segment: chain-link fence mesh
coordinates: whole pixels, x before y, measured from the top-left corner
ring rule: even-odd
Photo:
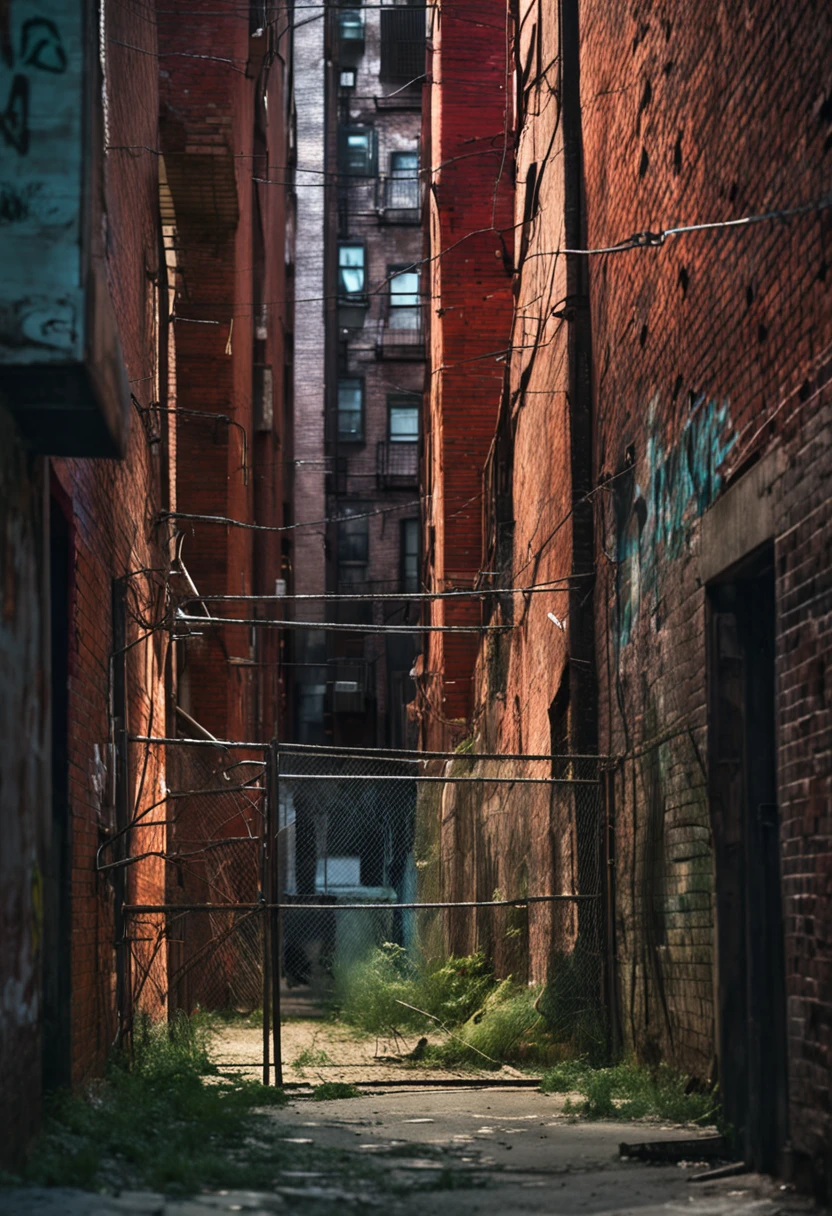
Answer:
[[[601,1053],[606,1041],[604,982],[603,816],[598,758],[461,756],[446,760],[323,751],[286,744],[260,754],[177,743],[167,745],[165,905],[131,905],[128,938],[145,944],[134,953],[135,991],[142,991],[155,941],[166,944],[168,1008],[252,1011],[280,1003],[283,1009],[338,1012],[369,1033],[396,1037],[429,1026],[448,1043],[476,1011],[467,1005],[511,992],[538,1028],[543,1025],[556,1050]]]

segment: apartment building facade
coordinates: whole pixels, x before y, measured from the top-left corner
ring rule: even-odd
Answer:
[[[326,623],[359,626],[418,622],[418,613],[398,596],[420,590],[419,433],[425,361],[421,216],[422,203],[421,100],[425,66],[425,8],[419,4],[327,9],[321,21],[295,33],[295,90],[299,115],[296,243],[297,258],[293,476],[295,488],[294,591],[355,596],[355,600],[296,604],[295,617],[324,626],[296,632],[294,655],[295,736],[298,741],[401,746],[411,737],[404,706],[412,697],[411,671],[417,648],[410,636],[326,630]]]

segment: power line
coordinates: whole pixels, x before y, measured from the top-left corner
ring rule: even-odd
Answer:
[[[655,232],[647,230],[635,233],[619,243],[609,246],[586,249],[573,249],[567,248],[551,251],[541,251],[527,255],[526,261],[533,257],[555,257],[561,254],[589,256],[625,252],[638,248],[661,247],[668,238],[699,232],[748,227],[763,222],[788,219],[825,210],[832,206],[832,197],[826,197],[819,200],[789,208],[754,214],[730,220],[711,221],[665,228]]]
[[[388,601],[392,599],[413,602],[444,600],[467,597],[478,598],[490,595],[525,594],[551,592],[562,585],[570,585],[575,578],[584,578],[590,575],[574,575],[547,582],[524,587],[455,589],[441,592],[398,592],[393,589],[389,592],[351,593],[322,593],[245,595],[223,594],[191,594],[181,598],[180,604],[198,600],[202,602],[253,602],[316,601],[347,602]]]
[[[157,519],[161,523],[169,519],[202,522],[237,527],[248,530],[273,533],[283,533],[305,527],[321,526],[333,523],[346,522],[351,520],[362,519],[421,506],[420,499],[373,510],[340,516],[327,517],[317,520],[285,525],[266,525],[237,520],[223,516],[173,511],[158,512]]]
[[[219,617],[187,614],[178,609],[174,612],[174,622],[188,625],[212,625],[248,628],[257,627],[269,627],[336,632],[355,632],[363,634],[389,634],[410,635],[428,632],[445,633],[470,633],[507,632],[512,626],[452,625],[386,625],[288,620],[284,619]]]
[[[581,761],[600,763],[609,757],[592,753],[518,753],[459,751],[426,751],[366,746],[353,747],[328,744],[312,744],[274,740],[278,754],[301,753],[331,758],[372,758],[414,763],[424,763],[434,760],[465,761],[471,762],[488,761],[570,762]],[[268,752],[272,743],[233,740],[188,738],[160,736],[130,735],[128,741],[132,743],[236,749]]]

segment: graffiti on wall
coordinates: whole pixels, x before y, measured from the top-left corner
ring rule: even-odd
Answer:
[[[12,77],[5,108],[0,114],[0,131],[5,143],[24,156],[28,153],[30,132],[29,115],[30,80],[26,69],[61,75],[66,70],[67,60],[58,26],[54,21],[41,17],[32,17],[22,23],[19,38],[19,46],[15,46],[11,35],[8,5],[10,0],[5,0],[0,13],[0,55],[9,69],[16,69]]]
[[[627,646],[642,607],[657,596],[660,565],[675,560],[686,550],[691,524],[715,501],[721,487],[721,467],[737,439],[730,422],[729,406],[700,394],[692,398],[687,418],[673,444],[667,448],[659,432],[659,398],[657,394],[648,405],[647,440],[642,462],[634,461],[632,469],[618,480],[615,517],[616,535],[618,626],[617,637],[619,650]]]
[[[84,286],[82,270],[82,215],[89,204],[84,197],[84,171],[90,146],[86,136],[85,9],[80,0],[0,0],[0,266],[0,363],[10,365],[62,361],[79,353],[84,335],[77,319],[84,315]],[[37,292],[33,285],[31,266],[38,266]]]

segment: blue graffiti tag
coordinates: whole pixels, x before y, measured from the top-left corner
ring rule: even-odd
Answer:
[[[617,592],[619,613],[618,644],[621,649],[628,644],[646,592],[656,591],[659,563],[674,560],[683,552],[691,524],[716,500],[722,482],[721,467],[736,441],[736,434],[732,431],[728,402],[719,404],[701,393],[692,400],[688,417],[675,444],[666,452],[656,432],[657,398],[651,401],[648,413],[648,436],[646,448],[646,480],[643,490],[635,478],[623,479],[616,516],[617,530],[616,542],[618,563]]]

